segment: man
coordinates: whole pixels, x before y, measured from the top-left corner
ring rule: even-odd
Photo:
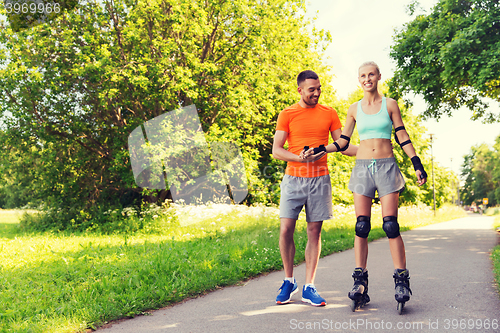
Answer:
[[[318,293],[314,285],[314,280],[321,249],[321,230],[323,220],[332,218],[332,200],[330,176],[328,172],[326,151],[324,146],[328,144],[329,132],[334,140],[339,139],[341,134],[341,124],[337,114],[333,108],[318,104],[321,91],[321,84],[318,76],[314,71],[307,70],[300,73],[297,78],[298,90],[301,99],[298,103],[284,109],[279,115],[273,145],[273,157],[280,160],[287,161],[287,166],[281,186],[280,213],[280,220],[281,224],[279,245],[285,273],[285,279],[276,300],[276,304],[286,304],[297,291],[298,287],[293,274],[293,267],[295,252],[295,246],[293,237],[297,218],[305,205],[308,241],[305,250],[306,270],[306,282],[302,291],[302,301],[307,302],[315,306],[323,306],[327,303]],[[315,154],[304,158],[302,153],[305,146],[315,148]],[[342,153],[351,157],[356,154],[357,147],[352,145]],[[288,140],[288,150],[283,147]]]

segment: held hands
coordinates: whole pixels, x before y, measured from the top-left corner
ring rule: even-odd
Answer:
[[[316,148],[309,148],[309,146],[304,146],[304,149],[299,156],[300,159],[302,159],[302,162],[313,162],[318,160],[327,154],[326,150],[323,144],[318,147]]]

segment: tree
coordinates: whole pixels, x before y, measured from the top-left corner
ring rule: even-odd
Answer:
[[[495,205],[500,204],[500,136],[498,136],[492,150],[487,144],[482,144],[471,148],[471,153],[465,156],[464,162],[462,168],[462,179],[464,179],[464,184],[460,194],[464,204],[469,205],[473,203],[481,204],[484,198],[488,198],[488,205]]]
[[[207,141],[229,141],[237,143],[243,150],[250,191],[249,202],[271,200],[268,187],[273,181],[262,176],[262,166],[269,163],[275,121],[280,110],[296,101],[295,77],[302,69],[313,68],[328,82],[327,68],[321,64],[322,52],[331,37],[322,31],[308,31],[309,22],[302,16],[305,6],[302,0],[273,0],[258,2],[246,0],[222,1],[200,0],[170,0],[142,1],[120,0],[116,1],[90,1],[80,4],[77,10],[65,12],[52,21],[15,33],[4,21],[0,38],[0,90],[3,96],[0,106],[8,134],[21,138],[17,143],[33,139],[40,147],[39,191],[38,195],[55,208],[73,209],[76,215],[81,210],[118,203],[129,191],[142,192],[134,183],[127,148],[127,135],[146,121],[180,106],[196,104]],[[159,190],[151,199],[162,200],[169,194]]]
[[[492,181],[494,185],[493,187],[493,191],[492,196],[496,205],[500,204],[500,135],[496,138],[494,146],[493,147],[495,151],[495,155],[491,161],[494,164],[492,168]]]
[[[487,122],[500,121],[500,115],[489,112],[484,98],[488,97],[498,102],[500,101],[500,21],[500,3],[496,0],[440,0],[430,14],[417,16],[400,30],[396,32],[390,54],[397,64],[397,69],[391,83],[391,90],[393,94],[401,96],[410,91],[422,95],[428,106],[423,115],[439,119],[442,115],[451,115],[453,111],[464,105],[473,112],[473,119],[483,118]]]
[[[464,181],[463,185],[460,192],[460,198],[464,205],[469,205],[475,201],[474,192],[472,186],[474,182],[473,165],[474,155],[472,152],[469,154],[464,156],[464,160],[461,169],[461,177]]]
[[[0,148],[3,152],[0,164],[0,208],[15,208],[27,206],[35,207],[38,206],[39,202],[34,201],[36,190],[36,176],[30,171],[34,170],[33,166],[38,164],[39,160],[37,154],[39,150],[39,146],[35,143],[29,141],[19,142],[15,136],[9,135],[0,130]],[[24,151],[29,151],[30,155],[25,154]]]

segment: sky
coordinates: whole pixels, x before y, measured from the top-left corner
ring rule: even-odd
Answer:
[[[332,67],[332,72],[335,76],[331,83],[336,90],[338,97],[346,99],[359,85],[357,78],[357,71],[360,64],[370,60],[375,61],[380,67],[383,81],[392,77],[395,69],[395,64],[389,56],[395,29],[403,28],[403,24],[413,19],[406,12],[406,6],[412,1],[408,0],[310,0],[307,4],[307,16],[317,16],[314,26],[318,29],[324,29],[330,31],[332,38],[332,42],[326,51],[327,63]],[[473,114],[468,110],[464,108],[454,112],[452,117],[445,116],[438,120],[427,120],[422,123],[427,130],[426,135],[433,134],[433,147],[432,151],[434,159],[440,166],[450,169],[459,174],[463,161],[463,157],[471,152],[471,147],[484,143],[493,145],[496,137],[500,134],[500,123],[492,124],[483,124],[479,121],[472,121],[469,117]],[[415,115],[422,113],[426,106],[421,96],[408,96],[414,103],[413,111]],[[438,0],[420,0],[421,9],[429,13]],[[489,106],[499,114],[500,110],[499,103],[492,101]]]

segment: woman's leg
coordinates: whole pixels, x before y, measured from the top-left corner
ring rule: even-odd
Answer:
[[[363,238],[355,235],[354,246],[356,267],[366,268],[367,264],[368,250],[368,243],[367,238]],[[371,212],[372,198],[355,193],[353,193],[354,197],[355,213],[356,217],[363,216],[371,217]]]
[[[389,244],[395,270],[396,269],[406,269],[406,260],[404,243],[402,239],[401,234],[395,238],[389,238]],[[382,217],[393,216],[397,217],[398,212],[399,192],[396,192],[383,196],[380,200],[382,208]]]

